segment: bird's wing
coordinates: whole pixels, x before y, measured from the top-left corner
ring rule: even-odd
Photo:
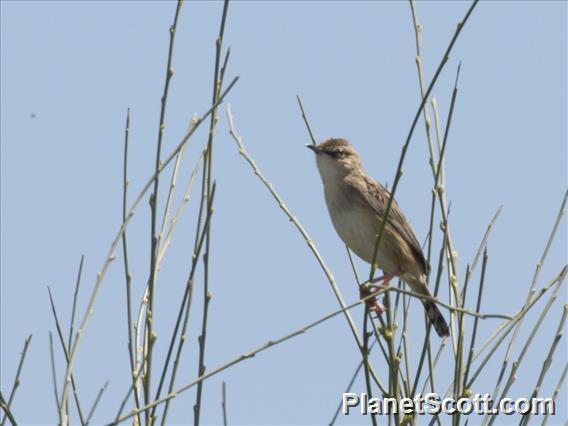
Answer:
[[[418,261],[423,265],[424,271],[428,272],[430,268],[425,258],[420,245],[410,224],[403,214],[394,198],[390,210],[388,217],[388,223],[400,236],[408,245]],[[370,206],[377,214],[381,220],[384,218],[387,204],[391,193],[382,185],[373,179],[367,176],[363,176],[364,188],[360,188],[362,193],[369,194],[369,197],[364,197],[364,202]],[[355,180],[360,183],[363,182],[359,179]]]

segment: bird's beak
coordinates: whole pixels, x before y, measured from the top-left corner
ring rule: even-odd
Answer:
[[[316,145],[312,144],[307,144],[306,147],[310,149],[315,153],[317,154],[321,154],[322,150]]]

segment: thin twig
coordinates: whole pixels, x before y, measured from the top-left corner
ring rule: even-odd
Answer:
[[[367,302],[365,305],[363,319],[363,355],[364,375],[367,393],[370,400],[373,394],[372,389],[370,377],[369,348],[368,342],[369,340],[369,332],[368,334],[367,329],[369,318],[369,305]],[[371,416],[371,421],[373,426],[377,426],[376,414],[372,413]]]
[[[56,327],[57,332],[67,364],[69,361],[69,354],[65,342],[55,306],[51,291],[49,286],[47,286],[51,307]],[[71,374],[70,379],[73,391],[75,401],[81,424],[85,426],[85,422],[79,399],[76,385],[73,373]],[[68,403],[62,399],[60,403],[60,411],[63,413],[65,410],[65,406]],[[66,412],[65,415],[62,415],[62,419],[69,420]]]
[[[143,378],[144,397],[147,404],[151,397],[151,376],[153,345],[156,337],[153,328],[154,304],[154,290],[156,275],[158,243],[158,239],[156,231],[158,195],[159,185],[159,172],[162,167],[161,160],[161,152],[164,129],[165,129],[165,118],[169,89],[170,82],[174,72],[172,68],[172,64],[177,24],[183,0],[178,0],[173,22],[169,30],[170,37],[165,79],[163,94],[161,98],[161,103],[158,135],[156,151],[155,168],[156,177],[154,181],[153,191],[150,197],[151,219],[150,252],[150,271],[148,283],[148,302],[146,314],[146,334],[145,336],[147,352],[145,370]],[[149,412],[146,412],[146,422],[152,424],[153,420],[149,418]]]
[[[74,325],[76,309],[77,301],[82,274],[83,267],[84,261],[84,255],[82,255],[80,261],[76,282],[76,284],[73,298],[72,311],[70,323],[69,333],[67,347],[71,347],[72,341],[72,337],[74,329]]]
[[[127,238],[126,229],[122,235],[123,260],[125,277],[126,299],[127,323],[128,351],[130,366],[130,375],[134,381],[135,362],[136,355],[133,343],[131,290],[131,283],[132,277],[129,268]],[[122,222],[125,222],[127,217],[127,199],[129,182],[128,177],[128,155],[129,143],[130,121],[130,108],[127,109],[124,137],[123,172],[123,188],[122,211]],[[140,399],[138,389],[135,385],[134,399],[136,408],[140,406]],[[141,420],[139,415],[137,419],[139,425],[141,425]]]
[[[74,328],[75,317],[77,300],[78,296],[83,267],[84,259],[84,255],[82,255],[80,261],[76,282],[72,306],[70,323],[69,330],[68,340],[67,344],[67,348],[70,348],[72,343],[72,339]],[[68,409],[69,408],[67,405],[67,417],[69,416]]]
[[[471,265],[466,274],[466,281],[470,281],[469,280],[475,269],[481,255],[486,247],[487,242],[489,235],[499,216],[503,208],[503,205],[500,205],[487,227],[486,231],[479,245]],[[464,290],[462,290],[461,298],[464,299]]]
[[[425,93],[422,62],[421,53],[421,39],[422,27],[418,20],[414,4],[414,0],[409,0],[414,30],[415,34],[416,54],[415,61],[416,61],[418,76],[420,92],[422,98],[425,99]],[[431,131],[431,122],[427,106],[425,105],[423,109],[423,114],[429,152],[429,162],[433,175],[435,172],[435,168],[436,160],[433,147]]]
[[[117,420],[121,415],[128,400],[139,379],[139,378],[143,371],[143,366],[146,359],[142,359],[141,363],[133,373],[134,378],[132,382],[129,387],[129,389],[126,394],[122,401],[118,411],[115,417]],[[140,411],[139,406],[136,410],[139,410],[135,415],[139,418]],[[141,426],[140,424],[135,426]],[[133,421],[136,422],[136,419]]]
[[[454,397],[458,400],[462,395],[465,383],[463,373],[464,351],[464,340],[465,336],[464,321],[464,314],[458,314],[458,328],[457,351],[454,364]],[[468,264],[466,268],[465,280],[461,295],[462,307],[465,307],[465,303],[467,296],[467,289],[469,288],[470,276],[470,265]],[[452,422],[455,426],[459,426],[461,413],[458,411],[452,418]]]
[[[426,387],[429,382],[431,383],[432,391],[433,393],[434,391],[433,372],[435,369],[445,346],[447,342],[447,339],[443,339],[445,340],[442,340],[434,358],[433,364],[430,370],[429,376],[425,379],[422,389],[422,394],[426,393],[425,392]]]
[[[430,334],[432,327],[431,321],[427,320],[425,324],[426,324],[426,331],[423,344],[422,350],[417,369],[413,383],[412,390],[410,394],[412,398],[415,394],[417,389],[425,358],[426,354],[428,353],[427,348],[430,341]],[[444,254],[445,240],[448,234],[444,234],[444,240],[440,249],[440,255],[439,253],[436,281],[434,292],[434,296],[436,296],[439,290],[439,287],[443,270],[443,265],[444,259],[443,252]],[[430,377],[433,378],[433,372],[434,371],[430,370]]]
[[[361,360],[358,365],[353,374],[344,392],[345,393],[349,393],[356,379],[364,364],[363,360]],[[335,422],[339,414],[342,407],[342,400],[340,400],[337,407],[333,417],[328,426],[332,426]],[[374,340],[369,347],[369,354],[374,346],[378,340]]]
[[[470,274],[472,274],[477,264],[480,257],[483,252],[490,233],[497,220],[503,209],[503,205],[498,207],[498,208],[487,227],[486,231],[479,245],[475,256],[472,263],[471,262]]]
[[[546,358],[543,363],[539,376],[537,383],[533,391],[531,396],[531,400],[534,400],[540,392],[542,384],[547,373],[552,363],[553,355],[559,342],[563,335],[564,330],[564,326],[568,312],[568,304],[565,304],[563,308],[563,313],[548,353]],[[531,416],[530,410],[523,418],[521,422],[522,425],[527,425],[529,421]]]
[[[143,322],[147,307],[147,285],[146,287],[139,306],[137,318],[134,324],[134,348],[135,362],[133,372],[144,369],[145,357],[146,352],[144,349],[145,344],[142,341],[142,337],[144,330]],[[134,383],[134,374],[132,374],[133,378],[133,384],[136,388],[136,392],[140,395],[141,381],[141,377],[136,376],[136,380]]]
[[[53,332],[49,331],[49,348],[51,364],[52,376],[54,396],[55,397],[56,409],[59,416],[64,415],[64,411],[59,410],[59,398],[57,386],[57,376],[55,363],[55,359],[53,347],[53,338],[52,333]],[[59,425],[63,424],[63,419],[59,417]]]
[[[104,384],[99,390],[91,408],[89,411],[87,418],[86,425],[88,425],[89,424],[92,417],[101,398],[109,383],[108,379]]]
[[[463,381],[465,391],[467,391],[466,385],[468,382],[469,373],[472,364],[477,334],[478,324],[478,318],[475,318],[473,327],[472,336],[470,342],[470,348],[468,358],[466,364],[464,376]],[[477,300],[476,307],[476,312],[480,311],[482,297],[485,279],[486,267],[488,257],[487,254],[487,249],[485,249],[484,252],[480,281]]]
[[[408,344],[409,338],[408,315],[411,299],[405,295],[402,295],[402,303],[403,307],[402,320],[403,325],[402,329],[401,338],[397,351],[399,353],[403,352],[405,368],[405,380],[406,386],[405,391],[408,397],[411,395],[410,385],[411,387],[411,370],[410,359],[409,355],[410,353]],[[400,299],[400,293],[397,293],[397,300]],[[403,284],[399,279],[399,287]],[[396,308],[395,310],[395,318],[396,316]]]
[[[554,391],[552,395],[553,402],[557,400],[556,399],[564,382],[568,372],[568,360],[565,364],[562,374],[561,374]],[[542,426],[545,426],[551,413],[547,410],[544,420],[543,418]]]
[[[211,222],[206,230],[205,251],[203,257],[204,269],[203,310],[202,325],[201,332],[198,338],[199,348],[198,375],[204,374],[205,370],[205,354],[209,305],[212,297],[209,288],[209,270],[211,231]],[[229,1],[225,0],[223,6],[219,31],[216,41],[216,50],[213,80],[212,100],[212,104],[216,103],[220,94],[223,82],[222,80],[229,55],[229,50],[227,53],[225,64],[221,66],[221,57],[224,33],[228,9]],[[204,168],[207,173],[206,187],[207,189],[207,204],[209,210],[211,208],[212,194],[212,187],[213,151],[216,126],[218,120],[216,107],[211,115],[206,157]],[[194,424],[199,426],[203,386],[201,381],[197,387],[195,404],[193,408],[194,414]]]
[[[164,235],[166,231],[166,225],[168,221],[169,217],[175,189],[177,181],[178,174],[181,162],[185,149],[182,149],[177,153],[172,172],[170,179],[170,183],[162,217],[162,222],[158,236],[157,250],[158,252],[156,270],[156,274],[158,274],[160,267],[160,254],[162,250]],[[192,126],[195,121],[195,115],[192,120]]]
[[[432,96],[430,101],[432,109],[434,116],[435,129],[436,133],[437,149],[439,154],[441,150],[441,130],[440,121],[436,97]],[[445,186],[445,167],[444,163],[442,166],[442,170],[440,178],[440,182]]]
[[[227,421],[226,399],[226,385],[225,381],[222,381],[222,404],[223,424],[225,426],[227,426],[228,422]]]
[[[313,145],[317,145],[317,143],[316,138],[315,138],[308,120],[304,109],[303,104],[299,95],[296,95],[297,99],[300,109],[301,109],[302,117],[307,128],[311,141]]]
[[[382,353],[386,362],[388,362],[388,356],[384,347],[381,339],[379,339],[380,334],[376,325],[371,315],[369,318],[373,326],[373,332],[375,336],[374,343],[378,343]],[[355,265],[351,251],[347,245],[345,245],[346,250],[355,279],[358,286],[360,286],[360,279],[357,271]],[[381,320],[381,327],[386,327],[382,320],[382,317],[379,316],[379,320]]]
[[[390,292],[386,292],[383,298],[385,306],[387,321],[386,327],[383,327],[383,332],[382,334],[387,343],[389,383],[389,396],[399,400],[401,399],[399,382],[398,378],[400,365],[400,358],[395,349],[394,344],[396,330],[393,318],[390,300]],[[400,415],[398,410],[393,413],[393,419],[395,424],[398,425],[401,423]],[[389,414],[389,424],[391,419]]]
[[[0,392],[0,407],[4,412],[5,414],[4,419],[2,423],[4,423],[6,419],[9,419],[12,425],[15,426],[18,424],[13,415],[10,409],[9,405],[6,401],[1,391]]]
[[[202,164],[203,159],[206,153],[206,146],[201,152],[188,181],[183,195],[179,205],[174,215],[171,220],[160,248],[157,261],[160,264],[171,242],[173,232],[185,208],[191,199],[190,195],[198,172]]]
[[[16,372],[13,385],[7,402],[3,401],[7,404],[4,408],[6,415],[2,418],[1,426],[4,426],[7,418],[15,425],[16,424],[13,418],[8,417],[8,413],[10,413],[10,408],[18,388],[21,383],[20,378],[21,373],[28,348],[32,338],[31,334],[24,340],[24,346],[20,358]]]

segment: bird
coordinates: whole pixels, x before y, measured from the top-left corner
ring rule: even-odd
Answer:
[[[395,277],[402,279],[416,295],[432,297],[427,284],[427,279],[430,268],[411,225],[394,199],[392,202],[376,259],[373,259],[377,237],[383,222],[390,193],[386,188],[366,173],[359,154],[347,140],[342,138],[330,138],[319,144],[305,145],[314,152],[318,169],[323,183],[325,199],[332,223],[337,233],[350,250],[370,265],[374,260],[377,266],[385,274],[372,282],[382,281],[385,286]],[[438,335],[443,338],[449,336],[449,330],[446,320],[435,302],[431,300],[421,299],[428,317]],[[369,304],[379,315],[383,310],[375,300]]]

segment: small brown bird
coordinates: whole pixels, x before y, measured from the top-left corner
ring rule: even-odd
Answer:
[[[388,190],[365,173],[358,153],[346,139],[334,138],[317,145],[307,145],[316,155],[316,161],[323,182],[325,199],[332,222],[337,232],[343,241],[355,254],[368,263],[373,262],[375,242],[382,223],[390,194]],[[381,279],[386,286],[393,277],[400,277],[416,294],[431,296],[427,283],[429,267],[413,230],[395,201],[393,200],[375,264],[385,273]],[[438,335],[446,338],[449,334],[448,326],[437,305],[431,301],[423,301],[424,308]],[[370,304],[380,314],[380,308],[375,300]]]

